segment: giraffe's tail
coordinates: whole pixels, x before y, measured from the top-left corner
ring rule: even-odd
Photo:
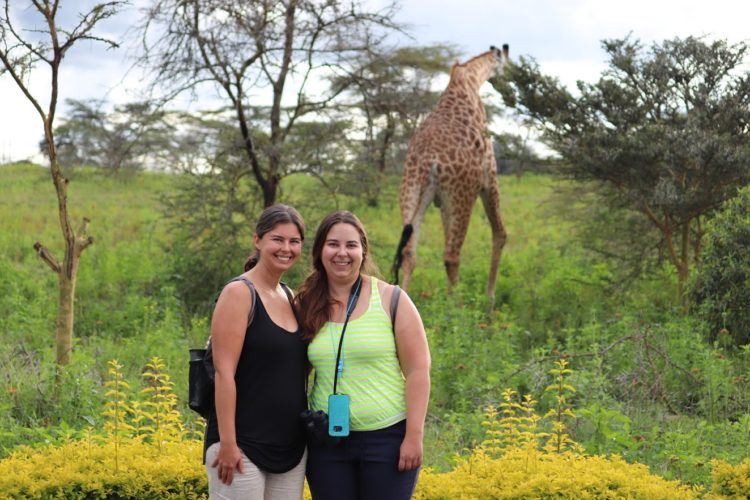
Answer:
[[[401,267],[403,260],[403,251],[413,232],[413,228],[412,224],[406,224],[403,229],[392,267],[392,284],[399,284],[399,270]]]

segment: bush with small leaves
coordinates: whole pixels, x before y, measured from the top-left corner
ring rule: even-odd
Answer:
[[[691,298],[701,316],[705,318],[710,327],[709,337],[712,342],[718,340],[724,343],[743,345],[750,342],[750,310],[747,306],[750,301],[750,188],[746,188],[736,197],[725,203],[721,211],[716,215],[707,228],[706,240],[700,258],[700,263],[691,290]]]

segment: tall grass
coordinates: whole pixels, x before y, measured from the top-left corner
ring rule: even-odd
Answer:
[[[581,410],[571,427],[572,438],[595,453],[619,453],[627,459],[644,462],[668,476],[695,482],[707,482],[710,458],[722,458],[734,463],[750,455],[750,378],[750,349],[727,353],[703,342],[701,322],[674,308],[674,278],[668,269],[639,279],[625,293],[612,286],[617,264],[588,252],[573,229],[587,222],[564,215],[559,203],[578,204],[555,193],[563,182],[549,176],[527,175],[521,178],[500,178],[502,215],[509,236],[501,264],[494,309],[488,313],[485,292],[492,234],[480,204],[475,205],[461,259],[460,284],[448,295],[443,262],[443,235],[438,208],[429,208],[420,235],[417,266],[409,293],[421,312],[429,338],[433,360],[431,404],[426,432],[425,463],[443,470],[453,467],[453,456],[483,440],[483,407],[501,402],[505,387],[534,398],[542,414],[555,406],[555,399],[545,392],[550,364],[566,355],[574,371],[575,394],[570,403]],[[88,216],[95,242],[82,258],[77,293],[73,364],[55,377],[53,339],[57,292],[55,278],[31,249],[37,239],[58,255],[61,250],[56,203],[47,169],[31,165],[0,166],[0,348],[0,413],[11,417],[0,420],[0,455],[20,444],[62,441],[92,425],[99,425],[109,358],[120,360],[127,380],[137,380],[151,357],[160,356],[180,398],[185,398],[188,347],[202,344],[207,334],[208,316],[186,314],[175,285],[171,234],[161,201],[176,188],[175,176],[145,173],[120,180],[86,168],[73,171],[69,200],[74,220]],[[352,209],[366,225],[377,265],[387,279],[401,229],[396,178],[386,179],[378,207],[339,194],[334,200],[314,180],[300,175],[285,180],[281,201],[295,205],[306,218],[311,235],[326,212],[338,208]],[[308,257],[287,279],[294,288],[300,284]],[[196,421],[180,400],[188,427]],[[218,290],[205,290],[207,300]]]

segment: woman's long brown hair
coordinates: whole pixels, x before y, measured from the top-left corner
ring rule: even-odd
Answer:
[[[360,269],[360,275],[365,271],[369,272],[373,267],[369,254],[369,245],[366,232],[360,220],[352,213],[348,211],[337,211],[326,216],[317,229],[312,248],[312,271],[301,286],[295,300],[298,312],[300,328],[304,340],[311,341],[326,322],[330,320],[331,308],[337,302],[330,297],[327,277],[321,255],[328,233],[335,224],[344,223],[352,225],[358,232],[363,253],[363,260]]]

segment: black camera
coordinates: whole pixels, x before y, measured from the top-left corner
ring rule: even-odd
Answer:
[[[328,415],[324,412],[320,410],[314,412],[310,410],[305,410],[299,415],[302,421],[306,431],[310,438],[315,440],[317,443],[330,446],[335,446],[340,442],[341,438],[330,436],[328,432],[329,422]]]

